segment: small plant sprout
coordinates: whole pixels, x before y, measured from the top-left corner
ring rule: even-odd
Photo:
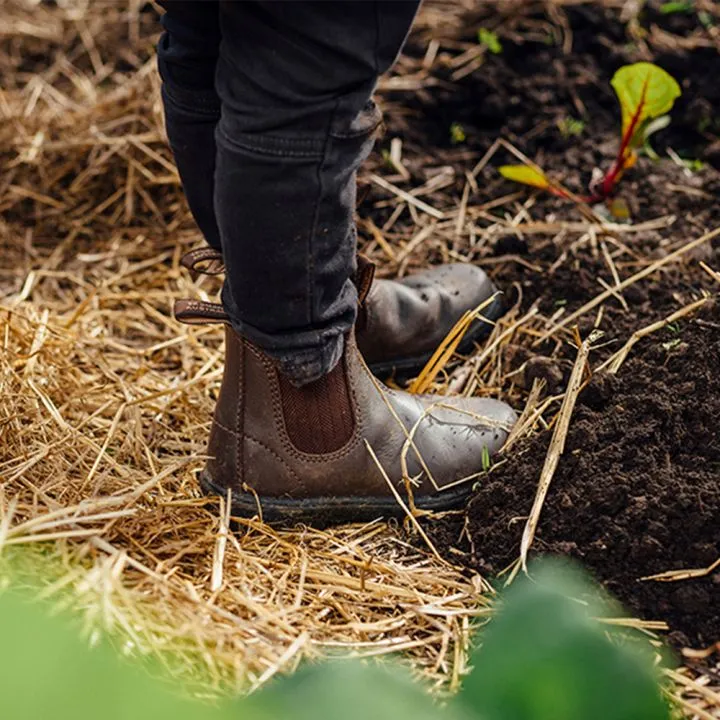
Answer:
[[[466,139],[466,133],[461,123],[453,122],[450,127],[450,138],[451,144],[455,145],[464,143]]]
[[[672,0],[663,2],[659,9],[661,14],[667,15],[680,13],[691,14],[695,11],[694,2],[690,1],[679,1]]]
[[[557,121],[558,128],[562,136],[567,139],[568,138],[580,136],[583,132],[585,128],[585,122],[581,119],[568,116]]]
[[[663,349],[667,352],[669,352],[680,345],[682,342],[681,338],[675,338],[675,339],[662,343]]]
[[[503,49],[502,45],[496,33],[483,27],[478,30],[478,41],[482,46],[486,47],[489,52],[493,54],[501,54]]]
[[[481,463],[482,461],[482,469],[485,473],[490,469],[491,465],[491,459],[488,447],[484,446],[482,450]]]
[[[591,204],[605,201],[611,198],[626,171],[636,163],[638,150],[648,146],[648,137],[669,124],[668,114],[681,91],[677,81],[668,73],[652,63],[641,62],[620,68],[613,77],[611,83],[617,95],[621,109],[622,127],[619,149],[615,160],[607,172],[590,185],[591,195],[578,198],[556,181],[552,180],[537,165],[506,165],[499,168],[500,173],[510,180],[546,190],[558,196]]]

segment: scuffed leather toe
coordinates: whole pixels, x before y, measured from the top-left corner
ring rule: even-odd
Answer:
[[[456,312],[474,308],[492,296],[496,290],[491,280],[483,270],[473,265],[465,263],[454,263],[431,268],[420,273],[408,276],[399,281],[401,285],[421,291],[431,289],[448,300],[443,300]]]
[[[473,343],[489,333],[495,320],[502,315],[504,308],[501,297],[485,272],[472,265],[459,263],[435,267],[399,280],[379,280],[374,283],[366,299],[363,318],[357,333],[358,347],[372,370],[378,373],[421,368],[464,314],[487,302],[481,313],[488,321],[479,320],[468,331],[461,351],[467,351]]]

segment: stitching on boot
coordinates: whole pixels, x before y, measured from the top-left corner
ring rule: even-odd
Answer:
[[[245,478],[244,458],[245,452],[244,444],[245,416],[245,407],[246,395],[244,386],[245,378],[245,344],[240,338],[236,340],[239,346],[238,379],[238,398],[235,423],[238,438],[236,442],[236,480],[241,488]]]
[[[249,435],[240,436],[236,431],[229,428],[217,420],[216,425],[225,432],[230,434],[237,438],[240,441],[246,440],[260,446],[265,450],[276,458],[287,470],[296,482],[304,489],[305,487],[299,475],[294,471],[292,467],[284,458],[263,442]],[[241,482],[239,486],[243,486]]]
[[[245,435],[247,442],[255,443],[277,459],[286,469],[292,477],[295,482],[305,491],[306,487],[299,475],[294,471],[292,467],[284,458],[263,442],[251,436]]]

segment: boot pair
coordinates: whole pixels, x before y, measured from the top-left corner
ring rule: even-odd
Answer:
[[[486,335],[502,310],[501,300],[484,272],[468,264],[445,265],[398,281],[373,280],[373,265],[361,260],[356,281],[360,303],[357,326],[346,338],[343,356],[334,369],[319,380],[298,388],[281,373],[272,358],[233,330],[221,306],[183,299],[175,304],[176,318],[187,323],[226,322],[226,358],[224,374],[210,435],[207,464],[199,477],[206,492],[224,496],[231,490],[233,515],[258,515],[267,522],[304,522],[318,526],[404,515],[408,511],[443,511],[463,504],[487,458],[501,449],[517,416],[507,404],[491,399],[415,395],[386,388],[373,374],[419,371],[463,313],[488,302],[483,314],[489,322],[477,321],[467,333],[461,351]],[[187,255],[182,263],[195,270],[203,264],[210,273],[222,271],[216,251],[205,249]]]

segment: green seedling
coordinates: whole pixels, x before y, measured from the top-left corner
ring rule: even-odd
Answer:
[[[464,129],[462,125],[457,122],[453,122],[450,127],[450,138],[451,144],[455,145],[464,143],[466,140],[466,134]]]
[[[582,119],[579,119],[569,116],[559,120],[557,123],[558,128],[562,136],[567,139],[573,137],[579,137],[583,132],[586,125]]]
[[[478,30],[478,42],[485,47],[486,47],[489,52],[493,54],[502,54],[503,47],[496,33],[483,27]]]
[[[590,185],[590,195],[578,198],[556,181],[550,179],[541,168],[535,165],[507,165],[500,167],[500,173],[508,179],[542,189],[561,197],[591,204],[609,200],[626,172],[636,164],[639,149],[648,146],[648,137],[669,124],[668,115],[681,91],[677,81],[663,69],[651,63],[642,62],[621,67],[610,81],[617,95],[621,109],[622,125],[619,148],[615,161],[598,182]]]
[[[482,469],[485,473],[490,469],[491,465],[491,459],[488,447],[484,446],[482,450],[481,460],[482,464]]]
[[[672,0],[662,4],[659,9],[661,13],[666,15],[679,13],[692,14],[695,10],[693,1],[678,1]]]

